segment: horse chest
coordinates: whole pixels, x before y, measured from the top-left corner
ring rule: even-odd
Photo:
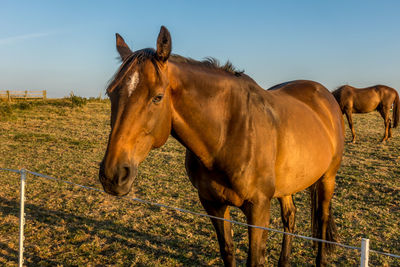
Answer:
[[[186,167],[187,173],[192,184],[198,191],[199,195],[203,198],[208,200],[235,206],[240,207],[243,203],[245,199],[246,194],[245,189],[246,187],[242,185],[236,183],[232,183],[232,179],[222,172],[217,170],[213,170],[211,171],[204,167],[204,166],[191,152],[187,152],[186,159]]]
[[[243,205],[244,199],[242,190],[238,191],[221,183],[221,181],[212,179],[211,177],[203,177],[203,179],[196,179],[192,181],[192,182],[197,189],[200,196],[211,201],[215,201],[217,202],[235,206],[239,207]]]

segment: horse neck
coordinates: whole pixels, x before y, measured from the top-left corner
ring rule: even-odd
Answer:
[[[235,87],[235,82],[227,75],[223,75],[202,69],[198,67],[176,63],[169,63],[169,77],[171,89],[172,115],[172,135],[197,156],[207,168],[211,168],[217,159],[219,153],[225,144],[230,121],[232,115],[230,111],[234,109],[236,113],[241,113],[240,110],[244,107],[239,103],[234,103],[235,107],[232,107],[233,103],[232,99],[242,99],[234,95],[240,93],[239,89]]]

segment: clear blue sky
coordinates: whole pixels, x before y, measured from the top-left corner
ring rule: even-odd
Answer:
[[[337,1],[166,1],[71,1],[0,1],[0,90],[11,89],[46,89],[50,97],[68,96],[71,91],[80,96],[98,96],[103,94],[108,81],[118,67],[117,54],[115,47],[115,32],[119,32],[134,50],[149,47],[154,47],[160,26],[165,25],[172,35],[173,53],[200,60],[211,55],[223,62],[229,59],[238,69],[243,69],[263,87],[267,88],[275,84],[296,79],[308,79],[318,81],[331,90],[343,84],[350,84],[360,88],[380,83],[388,85],[400,90],[400,1],[353,1],[349,0]]]

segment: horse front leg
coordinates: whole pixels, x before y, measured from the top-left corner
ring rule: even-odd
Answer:
[[[249,234],[249,248],[247,262],[247,266],[264,266],[265,262],[265,256],[267,235],[267,231],[258,228],[250,227],[248,228]],[[247,202],[243,205],[242,209],[246,216],[248,224],[258,226],[264,227],[268,227],[269,223],[270,215],[270,199],[257,200],[252,202]]]
[[[212,223],[216,231],[221,255],[224,262],[224,265],[228,267],[228,266],[232,267],[236,266],[234,247],[232,236],[231,223],[222,220],[211,218]],[[200,200],[207,213],[210,215],[230,220],[229,208],[227,205],[212,201],[206,200],[200,196]]]
[[[295,225],[295,218],[296,208],[292,196],[287,196],[279,198],[281,209],[281,214],[282,220],[284,227],[285,232],[293,233]],[[293,236],[284,234],[282,244],[282,248],[278,264],[278,266],[290,266],[289,262],[289,258],[291,253],[292,243]]]

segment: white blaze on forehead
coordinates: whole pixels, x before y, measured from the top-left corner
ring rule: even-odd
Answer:
[[[139,74],[136,70],[134,73],[129,79],[127,84],[128,88],[128,98],[131,95],[136,88],[139,81]]]

